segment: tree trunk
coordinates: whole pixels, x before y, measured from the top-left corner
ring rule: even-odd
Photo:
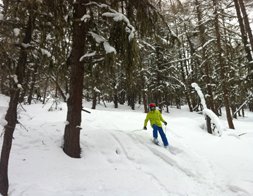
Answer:
[[[2,146],[1,156],[0,165],[0,193],[5,196],[8,192],[9,185],[8,174],[8,165],[10,153],[12,145],[13,134],[14,132],[17,121],[17,107],[19,100],[20,89],[16,88],[11,94],[11,96],[8,109],[5,118],[6,119],[8,123],[7,124],[4,128],[4,138]]]
[[[4,71],[4,68],[6,67],[0,67],[1,71],[0,76],[0,92],[5,95],[10,96],[9,93],[8,89],[9,89],[5,83],[8,79],[8,75],[5,69]],[[11,63],[9,59],[8,62],[5,63],[7,64]],[[4,66],[3,64],[2,66]]]
[[[245,29],[248,36],[251,48],[251,53],[253,50],[253,36],[252,31],[250,26],[248,17],[244,3],[244,1],[243,0],[239,0],[240,7],[243,15],[244,25],[245,23]],[[251,81],[251,85],[253,82],[253,60],[252,60],[250,61],[249,62],[249,70],[250,76],[249,74]]]
[[[58,91],[63,99],[65,103],[67,100],[67,98],[65,94],[64,93],[64,92],[61,87],[58,81],[56,80],[52,77],[51,76],[51,80],[55,83],[56,87],[57,90],[58,88]]]
[[[189,109],[190,112],[193,112],[192,103],[191,105],[190,90],[188,88],[188,84],[186,80],[185,72],[184,71],[183,62],[181,62],[180,65],[181,72],[183,83],[184,81],[185,86],[185,90],[184,92],[186,99]]]
[[[142,95],[143,97],[144,112],[147,113],[148,113],[148,109],[147,104],[146,94],[144,90],[143,91]]]
[[[80,148],[81,110],[82,112],[82,95],[83,85],[84,71],[84,67],[83,63],[78,59],[84,54],[85,50],[85,43],[88,27],[87,23],[80,20],[85,13],[86,15],[86,9],[84,5],[81,5],[88,3],[88,0],[77,0],[73,5],[74,9],[73,22],[73,36],[71,56],[71,70],[69,96],[67,103],[68,110],[67,115],[67,120],[68,124],[65,126],[64,139],[64,145],[63,149],[65,153],[71,157],[76,158],[80,158],[81,149]]]
[[[253,111],[253,102],[249,103],[249,109],[252,113]]]
[[[45,104],[46,100],[47,90],[49,81],[49,77],[47,75],[46,82],[44,88],[43,97],[42,104]]]
[[[221,38],[220,31],[218,15],[218,10],[217,0],[213,0],[214,10],[215,22],[214,20],[215,26],[215,31],[217,42],[218,55],[218,59],[220,67],[220,72],[221,82],[223,93],[223,99],[226,112],[227,119],[228,125],[230,129],[234,129],[233,119],[231,113],[230,108],[229,97],[229,93],[228,88],[226,83],[225,68],[225,62],[222,55],[223,53],[221,42]]]
[[[31,104],[34,92],[34,88],[36,80],[36,75],[37,77],[36,73],[38,68],[38,64],[37,62],[34,66],[34,72],[33,70],[32,80],[28,96],[28,101],[27,99],[29,106]]]
[[[128,100],[128,105],[132,108],[130,109],[135,110],[135,93],[131,90],[129,91]]]
[[[185,85],[185,89],[184,92],[186,99],[190,112],[193,112],[193,110],[191,102],[190,95],[188,87],[188,83],[186,79],[186,74],[184,70],[184,67],[186,63],[185,61],[182,62],[181,60],[180,64],[180,68],[182,80]],[[179,52],[179,58],[181,58],[181,52]]]
[[[29,84],[30,80],[31,71],[29,68],[28,70],[26,69],[28,71],[24,72],[24,77],[23,75],[24,79],[24,84],[22,85],[22,89],[21,94],[19,100],[19,102],[25,102],[23,103],[27,104],[27,100],[24,99],[27,94],[29,88]]]
[[[232,110],[233,118],[237,119],[236,106],[234,105],[232,105],[231,109],[232,107]],[[239,111],[238,112],[239,114]]]
[[[248,37],[249,35],[249,38],[252,49],[253,51],[253,42],[252,33],[250,28],[248,19],[245,7],[243,1],[239,0],[234,0],[237,16],[240,28],[242,39],[243,45],[244,43],[244,47],[246,54],[247,59],[249,62],[249,67],[248,69],[250,74],[252,70],[253,72],[253,63],[252,56],[248,40]],[[251,79],[253,79],[253,75],[252,73]],[[243,14],[243,18],[241,14],[241,12]],[[248,36],[247,37],[247,32],[248,34]]]
[[[118,108],[118,90],[115,86],[116,86],[116,84],[112,85],[114,86],[113,94],[113,96],[114,108]]]
[[[23,84],[24,76],[25,71],[27,62],[27,53],[26,49],[22,47],[20,51],[20,54],[16,69],[16,73],[18,81],[18,84],[14,84],[14,86],[11,91],[9,106],[7,113],[5,117],[7,124],[4,128],[4,137],[2,147],[0,165],[0,193],[5,196],[8,194],[9,183],[8,176],[8,166],[10,153],[12,145],[13,134],[17,123],[17,106],[19,102],[21,88],[17,85],[21,85]],[[25,37],[23,41],[24,44],[27,44],[31,42],[32,35],[35,19],[34,15],[31,10],[30,13],[25,33]]]
[[[213,133],[211,125],[211,121],[210,117],[206,115],[206,125],[207,131],[210,135],[211,134]]]
[[[242,116],[245,117],[244,107],[243,109],[242,107]]]
[[[246,9],[244,3],[244,1],[242,0],[238,0],[240,5],[241,10],[243,15],[244,25],[245,23],[245,29],[248,35],[249,40],[250,42],[251,48],[253,51],[253,36],[250,25]]]
[[[126,93],[125,90],[123,91],[121,91],[119,95],[119,103],[123,105],[125,102]]]
[[[202,50],[202,59],[204,62],[203,64],[204,68],[205,78],[204,78],[206,85],[208,95],[206,99],[207,108],[212,110],[213,112],[217,114],[217,112],[214,106],[213,93],[213,91],[211,85],[211,81],[210,72],[211,74],[209,63],[207,59],[208,59],[206,55],[206,51],[205,47],[203,47]],[[198,0],[195,0],[195,2],[197,9],[197,14],[199,30],[200,33],[199,36],[202,47],[203,46],[205,45],[206,41],[205,31],[205,27],[202,21],[203,16],[202,15],[202,11],[200,8],[200,4]],[[206,124],[208,133],[212,134],[211,121],[210,117],[208,116],[206,116]]]
[[[97,93],[94,89],[93,91],[92,104],[92,108],[90,109],[96,109],[97,101]]]

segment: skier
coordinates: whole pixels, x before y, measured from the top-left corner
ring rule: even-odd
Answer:
[[[166,126],[167,124],[167,123],[163,118],[160,111],[158,110],[156,110],[156,105],[154,103],[150,103],[149,105],[150,111],[148,113],[144,122],[144,130],[147,130],[147,124],[150,119],[150,123],[153,129],[153,142],[158,145],[158,131],[161,137],[165,148],[167,148],[169,144],[168,143],[167,138],[163,130],[162,125],[162,121]]]

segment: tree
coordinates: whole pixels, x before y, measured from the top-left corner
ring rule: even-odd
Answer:
[[[65,153],[71,157],[75,158],[79,158],[81,150],[80,147],[80,137],[81,123],[82,101],[82,93],[83,87],[84,69],[83,62],[79,60],[85,52],[86,39],[87,33],[89,29],[88,23],[81,20],[81,19],[87,12],[85,5],[89,0],[78,0],[72,3],[73,7],[73,15],[72,22],[73,26],[72,45],[72,49],[70,59],[70,65],[71,69],[69,95],[67,102],[68,109],[67,116],[67,125],[65,126],[64,139],[64,144],[63,149]]]
[[[9,159],[12,143],[13,135],[17,122],[18,122],[17,117],[17,106],[19,102],[20,96],[21,91],[24,79],[24,73],[26,68],[28,51],[29,51],[28,47],[31,41],[34,28],[34,25],[36,16],[35,12],[36,8],[35,4],[32,3],[28,5],[28,10],[27,21],[25,29],[24,37],[20,46],[20,51],[18,61],[15,70],[15,74],[13,78],[10,95],[10,100],[8,109],[5,118],[7,123],[4,127],[4,137],[1,154],[0,167],[0,193],[3,195],[7,195],[9,186],[8,173],[8,165]]]
[[[226,65],[224,60],[223,53],[224,53],[222,47],[221,42],[221,38],[219,22],[218,5],[217,0],[213,0],[214,14],[214,21],[215,31],[217,46],[218,54],[217,54],[219,66],[220,66],[220,74],[223,97],[224,104],[226,111],[227,121],[230,129],[234,129],[234,126],[232,117],[230,109],[229,97],[229,93],[227,84],[226,80],[227,81],[225,74],[225,65]]]
[[[251,80],[253,80],[253,76],[251,76],[253,68],[253,60],[251,52],[253,47],[253,41],[252,32],[250,27],[249,22],[244,4],[245,3],[241,0],[234,0],[234,4],[236,9],[237,16],[240,27],[241,37],[242,35],[242,40],[248,61],[249,66],[248,70]],[[251,50],[250,48],[251,45]],[[249,42],[250,40],[250,44]]]

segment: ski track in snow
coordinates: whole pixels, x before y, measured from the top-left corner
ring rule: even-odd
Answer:
[[[143,138],[137,136],[134,132],[126,133],[120,130],[118,130],[111,133],[112,137],[118,142],[124,154],[129,160],[138,164],[138,163],[134,157],[134,153],[135,153],[134,149],[129,150],[129,145],[124,141],[129,141],[129,139],[123,139],[127,136],[132,139],[132,145],[136,146],[146,151],[147,149],[155,156],[159,159],[165,162],[168,166],[172,167],[182,173],[188,178],[192,179],[199,184],[209,188],[211,192],[215,190],[219,192],[223,192],[222,188],[214,183],[214,176],[208,163],[204,163],[201,157],[193,153],[189,154],[190,152],[185,153],[182,149],[175,148],[180,152],[173,154],[167,149],[165,149],[161,146],[157,146],[152,143],[147,143],[148,140],[144,140]],[[186,164],[182,163],[185,161],[193,161],[199,165],[203,165],[210,168],[208,168],[209,173],[205,173],[204,175],[197,171],[200,168],[196,168],[196,172],[193,168],[187,168]],[[166,187],[165,185],[156,174],[146,171],[145,173],[152,176],[156,182],[160,185],[162,190],[166,190],[167,194],[172,194]],[[204,171],[207,171],[206,167]],[[231,190],[235,193],[236,191]]]
[[[133,147],[132,150],[129,150],[129,144],[126,144],[120,141],[123,141],[129,141],[129,137],[132,141],[132,144],[130,144],[131,146],[134,145],[135,147],[135,140],[133,140],[131,139],[133,138],[126,134],[123,134],[123,132],[119,131],[118,130],[117,136],[115,133],[111,133],[112,137],[116,140],[123,151],[125,156],[127,157],[129,161],[130,161],[134,164],[138,165],[138,163],[134,161],[137,160],[134,157],[134,151]],[[166,195],[171,192],[168,190],[166,188],[154,174],[147,172],[145,172],[147,175],[152,177],[157,184],[159,187],[160,185],[160,190],[162,190],[164,191],[163,194]],[[138,169],[141,169],[141,165],[135,167]],[[126,140],[124,138],[124,137],[128,137],[128,139]],[[127,145],[128,147],[125,146]],[[120,132],[120,135],[119,133]]]
[[[177,141],[177,146],[181,146],[181,148],[171,146],[176,150],[176,153],[172,153],[167,149],[163,149],[163,145],[157,146],[152,143],[153,142],[147,143],[148,140],[144,140],[143,137],[138,137],[135,131],[133,133],[132,131],[129,133],[127,133],[133,140],[147,147],[154,155],[162,160],[171,166],[178,169],[188,177],[192,179],[201,185],[208,186],[211,191],[215,190],[221,193],[221,194],[229,190],[231,191],[231,195],[241,195],[250,196],[250,194],[240,186],[228,184],[223,184],[215,179],[215,175],[212,171],[213,165],[204,158],[189,149],[188,147]],[[192,162],[191,166],[194,165],[199,165],[195,168],[187,168],[188,162]],[[173,133],[172,139],[175,135],[178,138],[184,138]],[[202,168],[203,167],[202,171],[198,171]]]

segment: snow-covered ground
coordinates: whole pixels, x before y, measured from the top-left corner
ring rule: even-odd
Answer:
[[[221,137],[208,134],[202,129],[204,121],[203,115],[188,112],[187,106],[181,109],[171,108],[169,114],[163,112],[163,117],[168,123],[167,127],[164,127],[170,144],[173,148],[173,153],[163,147],[152,144],[152,129],[142,130],[145,116],[141,107],[132,112],[128,107],[119,105],[119,109],[114,109],[110,103],[107,108],[100,104],[96,110],[91,110],[91,114],[83,112],[83,119],[81,135],[82,158],[74,159],[65,155],[61,149],[67,110],[65,103],[60,104],[62,110],[48,112],[52,102],[45,105],[37,104],[23,106],[26,111],[20,108],[18,117],[23,126],[18,125],[15,131],[9,166],[10,196],[119,196],[211,196],[253,196],[253,113],[246,112],[246,117],[234,121],[236,129],[224,131]],[[4,125],[4,117],[8,102],[8,97],[0,95],[0,124]],[[89,109],[91,104],[84,102],[85,107]],[[224,120],[220,120],[223,126],[227,126]],[[4,137],[0,137],[0,146]]]

